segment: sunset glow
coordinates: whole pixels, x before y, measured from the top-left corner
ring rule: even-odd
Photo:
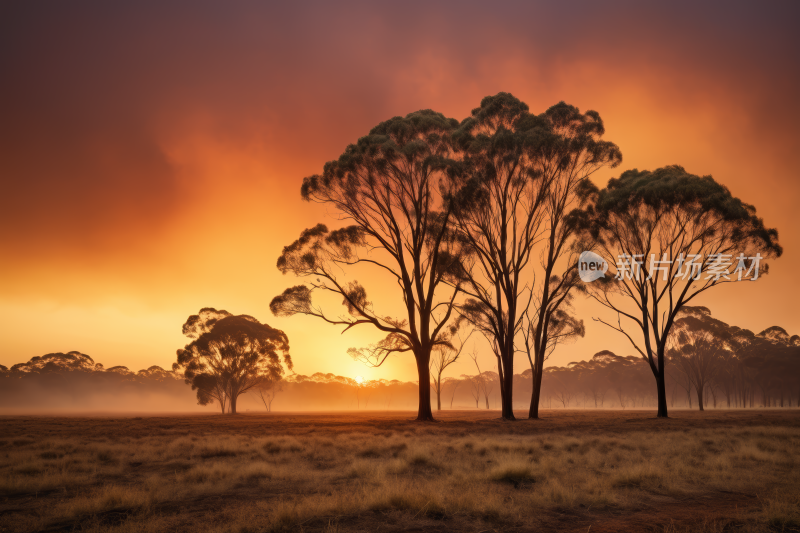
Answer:
[[[278,2],[5,0],[0,12],[0,533],[45,531],[235,533],[492,532],[800,532],[800,174],[800,2],[528,1]]]
[[[609,10],[589,3],[574,20],[557,4],[488,13],[467,3],[457,11],[429,5],[431,20],[442,20],[436,32],[398,7],[370,6],[347,15],[326,3],[308,11],[285,7],[274,12],[255,5],[226,7],[227,26],[209,34],[203,28],[219,17],[220,6],[194,6],[191,19],[169,9],[138,16],[119,6],[84,11],[63,3],[42,14],[21,7],[16,16],[3,16],[3,70],[14,84],[4,84],[0,208],[0,321],[0,363],[8,366],[45,353],[78,349],[109,365],[169,367],[184,339],[179,327],[188,315],[207,305],[256,316],[289,334],[299,373],[328,372],[350,376],[364,367],[348,358],[347,350],[379,339],[375,332],[356,327],[346,333],[308,318],[278,319],[267,310],[269,300],[292,281],[274,268],[281,249],[318,220],[335,225],[335,213],[300,200],[299,184],[381,120],[431,107],[460,120],[487,95],[509,90],[539,113],[560,100],[602,113],[608,137],[620,146],[625,158],[619,170],[603,170],[592,179],[600,185],[623,170],[679,163],[695,174],[711,174],[757,207],[769,226],[779,228],[786,251],[783,266],[799,262],[800,238],[793,208],[800,197],[795,137],[798,76],[790,33],[773,29],[793,19],[732,6],[725,26],[714,25],[718,10],[699,6],[688,21],[666,7],[644,6]],[[794,270],[777,265],[757,286],[711,294],[700,303],[719,309],[720,318],[757,330],[779,323],[791,331],[800,330],[800,310],[791,297],[800,289]],[[553,365],[588,358],[601,346],[627,353],[626,341],[588,320],[586,337],[555,352]],[[391,358],[373,377],[415,379],[412,358]],[[529,21],[567,19],[573,23],[528,32]],[[751,316],[737,302],[752,297],[770,303]],[[589,300],[578,299],[575,309],[589,317],[601,313]],[[392,291],[384,279],[376,276],[371,292]],[[766,103],[781,102],[781,113]]]

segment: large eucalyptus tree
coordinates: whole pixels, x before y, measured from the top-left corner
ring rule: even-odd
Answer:
[[[440,193],[444,165],[451,152],[451,133],[459,123],[431,110],[423,110],[382,122],[354,144],[350,145],[338,159],[326,163],[322,174],[305,178],[301,191],[303,200],[329,204],[348,225],[331,231],[323,223],[303,231],[299,239],[284,248],[276,266],[284,273],[291,272],[308,280],[305,284],[290,287],[271,301],[270,308],[278,316],[303,314],[317,317],[331,324],[344,326],[344,332],[358,325],[369,325],[386,334],[382,341],[366,348],[349,350],[353,357],[375,366],[382,364],[390,354],[404,352],[414,354],[419,382],[418,420],[432,420],[430,376],[429,368],[432,349],[449,344],[452,333],[448,327],[464,274],[461,243],[450,234],[451,206]],[[370,299],[364,285],[347,276],[356,266],[373,268],[372,283],[397,287],[397,297],[379,309]],[[341,298],[347,313],[333,313],[311,300],[314,293],[334,294]],[[400,305],[403,310],[395,316],[385,306]]]
[[[591,174],[605,165],[616,166],[622,159],[617,146],[601,139],[605,129],[597,112],[580,113],[578,109],[561,102],[539,115],[531,114],[527,105],[507,92],[482,99],[481,103],[453,134],[460,160],[449,168],[450,185],[454,201],[454,220],[457,232],[470,247],[475,267],[467,271],[467,280],[461,288],[469,297],[460,310],[488,339],[496,357],[500,377],[503,419],[512,419],[514,358],[524,341],[532,368],[534,384],[530,416],[537,417],[544,358],[558,343],[583,333],[583,324],[566,313],[571,291],[576,285],[575,266],[563,259],[571,250],[575,230],[569,215],[577,206]],[[537,250],[540,254],[539,265],[535,262]]]
[[[628,170],[595,193],[593,201],[580,213],[581,227],[586,237],[592,239],[594,250],[606,260],[611,269],[610,274],[587,285],[591,296],[617,315],[615,320],[595,319],[624,335],[648,364],[655,378],[658,402],[658,417],[668,417],[665,381],[665,351],[675,322],[683,307],[712,287],[739,281],[754,281],[768,272],[768,264],[762,260],[782,255],[777,230],[767,228],[753,206],[733,196],[727,188],[709,176],[702,177],[688,173],[681,166],[668,166],[652,171]],[[639,333],[632,333],[622,325],[622,317],[632,324]]]

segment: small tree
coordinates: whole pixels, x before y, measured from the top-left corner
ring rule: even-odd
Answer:
[[[706,390],[712,391],[713,380],[721,373],[726,360],[725,353],[730,353],[737,348],[734,337],[731,333],[727,324],[711,317],[710,312],[707,308],[686,306],[681,310],[680,317],[675,321],[672,332],[673,338],[673,347],[670,351],[670,360],[675,360],[691,385],[695,388],[700,411],[704,411],[704,394]]]
[[[218,402],[222,414],[225,414],[228,406],[227,381],[221,373],[209,372],[197,372],[193,369],[187,369],[188,364],[181,363],[183,349],[177,350],[178,362],[172,364],[173,371],[184,374],[185,382],[191,385],[196,392],[199,405],[206,405],[214,401]],[[198,314],[190,316],[182,327],[182,333],[191,339],[196,339],[201,335],[210,331],[218,321],[233,315],[224,310],[207,307],[200,310]]]
[[[484,372],[481,371],[478,360],[478,353],[476,349],[472,349],[474,350],[469,354],[475,365],[478,373],[473,380],[473,384],[477,387],[478,393],[478,398],[483,397],[485,402],[485,408],[490,410],[489,397],[493,389],[493,380],[491,375],[488,371]]]
[[[446,368],[458,361],[466,342],[472,334],[472,329],[463,341],[459,336],[457,344],[448,343],[438,345],[431,355],[430,369],[434,380],[432,385],[437,396],[437,411],[441,411],[441,397],[443,390],[443,386],[442,375]]]
[[[482,392],[480,376],[472,376],[464,374],[461,377],[469,382],[470,386],[470,392],[472,397],[476,404],[476,409],[479,409],[479,401],[481,397]]]
[[[573,282],[564,284],[562,279],[556,276],[552,276],[551,283],[554,292],[545,291],[545,295],[561,294],[552,308],[546,311],[547,319],[541,321],[527,310],[524,314],[524,326],[522,330],[523,344],[531,367],[532,377],[532,393],[531,406],[529,410],[529,418],[537,420],[539,406],[544,364],[555,350],[558,345],[570,343],[585,335],[585,327],[582,319],[578,319],[570,314],[573,295],[569,293],[572,288]]]
[[[272,379],[265,379],[257,388],[260,397],[266,408],[267,412],[271,412],[271,406],[278,392],[282,390],[280,382]]]
[[[198,403],[204,405],[214,400],[219,401],[223,414],[227,406],[231,414],[236,414],[238,396],[268,381],[279,381],[284,373],[284,365],[291,370],[293,365],[289,352],[288,338],[284,332],[273,328],[248,315],[234,316],[224,311],[218,312],[211,308],[206,308],[198,315],[192,315],[184,326],[184,330],[190,338],[197,337],[177,353],[177,361],[173,366],[173,370],[182,371],[185,379],[197,393]]]
[[[462,381],[456,378],[445,378],[445,386],[450,385],[451,400],[450,405],[450,409],[453,409],[454,398],[457,391],[462,382]]]
[[[665,377],[665,352],[672,328],[680,310],[700,294],[715,286],[739,280],[755,280],[769,270],[762,259],[781,256],[777,230],[766,228],[753,207],[732,196],[729,190],[709,176],[701,177],[687,173],[681,166],[670,166],[651,171],[630,170],[609,181],[606,188],[595,193],[592,204],[576,214],[585,236],[592,240],[594,250],[610,265],[617,265],[616,271],[587,285],[589,292],[598,302],[616,313],[616,321],[596,320],[623,334],[648,364],[656,381],[658,417],[668,417]],[[637,340],[622,327],[622,317],[632,322],[640,332]]]

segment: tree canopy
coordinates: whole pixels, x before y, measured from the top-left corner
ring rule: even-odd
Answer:
[[[268,381],[279,381],[284,373],[284,366],[290,371],[293,367],[288,338],[284,332],[269,326],[248,315],[236,315],[206,307],[197,315],[190,316],[182,329],[193,341],[177,351],[177,361],[173,366],[174,371],[182,371],[186,381],[197,393],[198,402],[203,405],[215,400],[219,402],[222,412],[227,408],[235,415],[238,396]]]

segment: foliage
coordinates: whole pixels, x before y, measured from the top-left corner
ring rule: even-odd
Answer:
[[[247,315],[234,316],[224,311],[217,312],[213,309],[207,308],[189,318],[183,329],[191,337],[196,335],[193,341],[177,351],[177,361],[173,366],[174,371],[182,371],[187,384],[197,391],[198,404],[204,405],[216,400],[224,413],[227,404],[232,413],[236,413],[236,403],[239,395],[266,382],[277,382],[284,375],[284,364],[290,371],[293,366],[286,334]]]

